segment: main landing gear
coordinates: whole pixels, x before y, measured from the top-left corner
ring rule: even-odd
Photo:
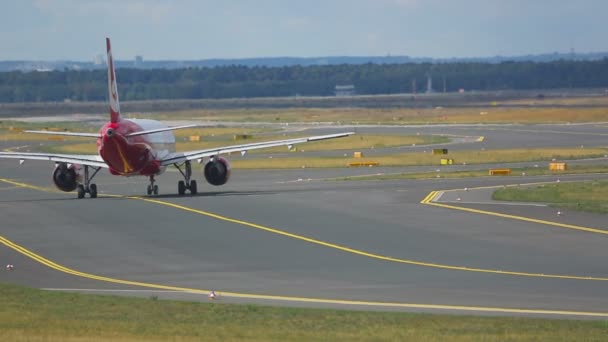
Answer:
[[[147,195],[153,195],[151,194],[158,195],[158,185],[154,184],[155,182],[154,175],[150,175],[149,177],[150,183],[147,187]]]
[[[84,198],[87,192],[91,198],[96,198],[98,193],[97,192],[97,184],[90,184],[91,181],[99,171],[102,167],[91,167],[95,170],[92,175],[89,175],[89,166],[85,164],[84,169],[84,184],[77,184],[77,195],[79,199]]]
[[[183,171],[179,164],[174,164],[174,165],[182,175],[184,178],[184,180],[178,182],[178,194],[182,197],[185,193],[188,189],[192,195],[197,195],[197,185],[196,180],[191,180],[192,173],[191,162],[186,160],[183,165],[185,170]]]

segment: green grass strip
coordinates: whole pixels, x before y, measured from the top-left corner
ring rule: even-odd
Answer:
[[[572,182],[565,182],[550,184],[545,184],[529,188],[507,188],[496,191],[493,195],[493,199],[497,200],[527,202],[535,202],[548,203],[557,207],[589,212],[604,213],[608,213],[608,181],[604,180],[596,181]]]
[[[607,321],[586,321],[541,319],[420,314],[275,307],[252,305],[222,304],[221,302],[207,303],[157,300],[156,297],[138,298],[43,291],[19,286],[0,284],[0,341],[93,340],[148,341],[152,340],[203,341],[443,341],[486,341],[490,340],[529,341],[569,340],[604,341],[608,333]]]

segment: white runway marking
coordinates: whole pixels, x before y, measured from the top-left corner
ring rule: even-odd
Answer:
[[[441,198],[444,194],[444,192],[443,191],[439,191],[436,195],[432,200],[434,202],[440,202]]]

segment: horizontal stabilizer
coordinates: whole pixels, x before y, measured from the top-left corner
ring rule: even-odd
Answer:
[[[162,132],[167,131],[189,128],[200,127],[200,125],[193,124],[189,125],[171,127],[156,129],[141,131],[131,133],[125,136],[127,137],[131,137],[144,135]]]
[[[101,136],[97,133],[92,133],[70,132],[64,132],[46,131],[42,131],[26,130],[25,133],[45,134],[50,135],[68,136],[83,137],[97,138],[101,138]]]

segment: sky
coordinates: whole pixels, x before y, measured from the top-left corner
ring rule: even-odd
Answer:
[[[145,60],[191,60],[215,58],[352,56],[374,56],[399,55],[436,58],[506,56],[560,52],[608,52],[608,1],[604,0],[301,0],[91,0],[20,0],[3,2],[0,14],[0,60],[63,60],[92,61],[96,55],[105,54],[105,36],[111,37],[114,58],[126,60],[141,54]]]

